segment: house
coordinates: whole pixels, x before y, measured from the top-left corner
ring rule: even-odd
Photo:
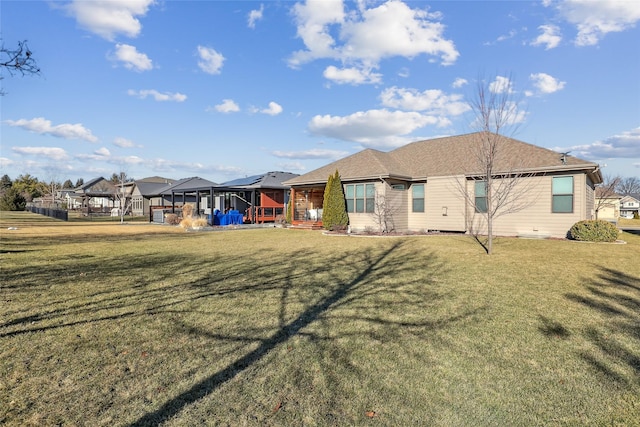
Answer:
[[[283,184],[284,181],[291,179],[300,175],[287,172],[275,171],[233,180],[220,185],[235,190],[230,194],[234,194],[235,202],[235,208],[246,213],[246,220],[252,223],[276,222],[278,218],[283,218],[285,214],[284,209],[289,197],[289,186]]]
[[[329,176],[338,170],[344,189],[351,230],[380,229],[383,224],[386,232],[433,231],[471,233],[486,233],[482,212],[486,207],[486,187],[477,155],[483,133],[473,133],[464,135],[425,140],[411,143],[388,152],[367,149],[285,182],[291,186],[294,225],[318,226],[322,224],[323,192]],[[578,221],[595,218],[594,201],[594,187],[603,181],[597,164],[510,138],[499,136],[501,146],[494,164],[494,184],[513,185],[512,197],[519,208],[494,218],[493,235],[545,237],[565,237],[571,226]]]
[[[88,181],[74,190],[73,198],[80,201],[80,206],[87,214],[94,213],[106,213],[110,212],[112,208],[116,207],[115,204],[117,190],[114,184],[102,177],[98,177]]]
[[[633,193],[628,195],[624,196],[620,199],[620,217],[631,219],[640,214],[640,193]]]
[[[175,183],[175,180],[156,176],[133,181],[135,182],[131,194],[131,211],[134,216],[150,216],[152,211],[153,207],[161,207],[163,204],[159,195],[162,190]]]
[[[237,179],[221,184],[217,184],[199,177],[186,178],[147,192],[143,197],[147,199],[157,198],[156,204],[150,203],[150,209],[167,213],[177,213],[186,202],[194,205],[196,215],[201,215],[209,217],[211,223],[213,223],[212,213],[216,210],[223,212],[230,210],[238,211],[242,218],[241,222],[260,223],[276,221],[279,217],[284,215],[284,208],[288,198],[289,187],[282,182],[298,175],[286,172],[268,172],[268,173]],[[162,221],[162,215],[158,214],[157,218],[153,215],[153,221]],[[144,184],[139,187],[140,194],[144,191]]]

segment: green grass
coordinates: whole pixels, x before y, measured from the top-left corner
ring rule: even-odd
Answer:
[[[456,425],[640,425],[640,236],[622,233],[625,244],[595,244],[556,240],[495,239],[493,256],[487,256],[479,245],[466,236],[362,237],[326,236],[318,232],[275,229],[187,232],[175,227],[143,224],[63,223],[29,213],[0,213],[0,425],[246,425],[250,426],[327,425]]]

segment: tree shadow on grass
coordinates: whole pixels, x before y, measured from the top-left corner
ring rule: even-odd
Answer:
[[[277,346],[287,341],[292,337],[300,333],[302,329],[319,319],[321,315],[348,297],[349,293],[375,271],[390,254],[397,250],[402,242],[397,242],[387,250],[370,261],[368,267],[350,282],[340,285],[330,294],[309,306],[296,317],[288,322],[281,324],[277,330],[269,337],[261,341],[258,347],[239,358],[232,363],[167,402],[157,410],[147,414],[131,424],[133,426],[142,426],[157,425],[175,415],[188,405],[210,394],[227,381],[231,380],[250,366],[263,358],[266,354]],[[284,318],[281,314],[280,321],[282,322]]]
[[[400,240],[391,244],[385,250],[365,251],[348,255],[338,254],[332,259],[316,260],[307,256],[288,260],[290,273],[281,274],[265,279],[264,286],[280,286],[280,307],[274,312],[277,325],[266,334],[264,329],[248,326],[237,334],[221,334],[183,324],[178,326],[184,331],[215,341],[222,341],[236,345],[231,355],[244,354],[225,366],[166,402],[156,410],[146,414],[133,422],[131,426],[151,426],[158,425],[177,415],[190,405],[211,394],[252,366],[258,363],[277,347],[282,346],[295,337],[303,337],[318,349],[318,359],[314,362],[322,367],[317,375],[323,375],[328,384],[339,382],[340,378],[333,374],[338,366],[346,371],[355,372],[360,368],[353,365],[344,349],[327,344],[333,340],[347,337],[350,333],[360,335],[369,333],[365,329],[346,332],[336,329],[336,324],[347,322],[361,322],[365,324],[381,324],[386,327],[422,330],[439,328],[449,322],[454,322],[473,315],[472,311],[437,322],[429,321],[418,322],[384,319],[375,315],[376,307],[361,301],[376,301],[380,304],[394,305],[399,318],[407,309],[407,304],[424,305],[433,304],[438,295],[427,288],[419,295],[407,285],[405,262],[412,266],[420,256],[425,270],[433,269],[434,275],[441,267],[433,256],[421,254],[409,254],[401,249],[405,242]],[[294,295],[298,281],[309,275],[323,277],[323,283],[319,283],[315,292]],[[349,269],[352,279],[344,281],[344,275],[333,274],[332,269]],[[340,314],[343,309],[349,312],[365,310],[370,314],[357,315],[353,318]],[[312,264],[295,272],[295,265]],[[303,308],[299,310],[289,306],[299,306],[302,302]],[[394,282],[393,277],[403,277]],[[335,414],[324,414],[329,418]]]
[[[590,351],[585,350],[579,355],[586,361],[598,372],[615,383],[635,387],[640,386],[640,278],[623,272],[608,268],[602,268],[599,274],[590,280],[585,286],[585,292],[580,294],[571,293],[565,296],[568,300],[579,304],[589,310],[597,313],[606,319],[602,326],[585,328],[581,335],[592,347]]]
[[[213,393],[225,384],[259,362],[272,363],[267,354],[277,347],[297,346],[296,342],[289,342],[293,337],[303,338],[316,348],[313,353],[314,362],[327,383],[342,385],[335,365],[357,377],[358,366],[353,365],[349,349],[336,344],[337,340],[364,337],[380,342],[393,341],[393,337],[401,334],[408,339],[422,339],[451,323],[463,321],[478,312],[471,306],[467,312],[425,316],[444,297],[434,285],[446,269],[433,254],[420,253],[405,247],[407,240],[390,241],[356,250],[349,246],[330,255],[300,248],[274,250],[269,257],[237,256],[236,252],[247,253],[244,249],[194,252],[154,250],[154,236],[147,236],[147,251],[130,257],[115,253],[76,259],[66,256],[24,278],[18,265],[1,273],[11,279],[5,294],[17,301],[37,295],[26,304],[13,303],[14,311],[5,311],[0,329],[0,338],[8,338],[33,332],[60,331],[42,338],[61,338],[83,332],[72,327],[87,324],[100,324],[99,330],[110,329],[115,321],[123,320],[138,325],[149,323],[151,328],[168,327],[170,332],[159,335],[179,339],[181,333],[199,336],[206,347],[216,348],[216,357],[224,357],[225,362],[208,372],[205,379],[189,386],[187,390],[168,398],[161,406],[135,420],[132,425],[157,425],[179,414],[200,399]],[[277,307],[255,308],[263,317],[255,324],[240,318],[247,310],[220,312],[222,299],[226,303],[253,304],[265,297],[274,295]],[[111,342],[123,348],[122,342],[96,331],[97,337],[108,340],[91,348],[107,349]],[[162,349],[162,343],[145,342],[146,336],[141,343]],[[66,291],[75,289],[75,279],[79,280],[77,293],[66,295]],[[202,312],[205,322],[199,323],[195,309]],[[345,323],[358,325],[346,331],[340,325]],[[327,416],[345,419],[338,413],[332,415],[327,409]],[[163,273],[155,273],[151,265],[162,269]],[[210,325],[229,325],[219,330]],[[80,276],[89,271],[96,277]],[[165,245],[167,236],[158,236]],[[105,406],[113,403],[107,396]],[[216,316],[212,323],[206,316]],[[127,404],[120,412],[125,416]],[[203,363],[198,369],[208,369]]]

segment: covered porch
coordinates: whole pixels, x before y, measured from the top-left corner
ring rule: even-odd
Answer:
[[[308,187],[299,187],[291,188],[291,203],[293,203],[292,216],[292,225],[295,227],[318,229],[322,228],[322,218],[324,195],[325,186],[310,186]]]

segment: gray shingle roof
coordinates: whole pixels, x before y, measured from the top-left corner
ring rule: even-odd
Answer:
[[[367,149],[287,181],[287,185],[301,185],[326,182],[329,175],[338,170],[342,181],[353,181],[380,177],[413,180],[439,176],[470,175],[480,173],[477,151],[480,145],[482,132],[418,141],[403,146],[389,152]],[[590,169],[597,169],[597,164],[567,155],[564,164],[560,153],[511,138],[500,136],[502,143],[499,156],[496,160],[495,172],[522,171],[540,171]]]

